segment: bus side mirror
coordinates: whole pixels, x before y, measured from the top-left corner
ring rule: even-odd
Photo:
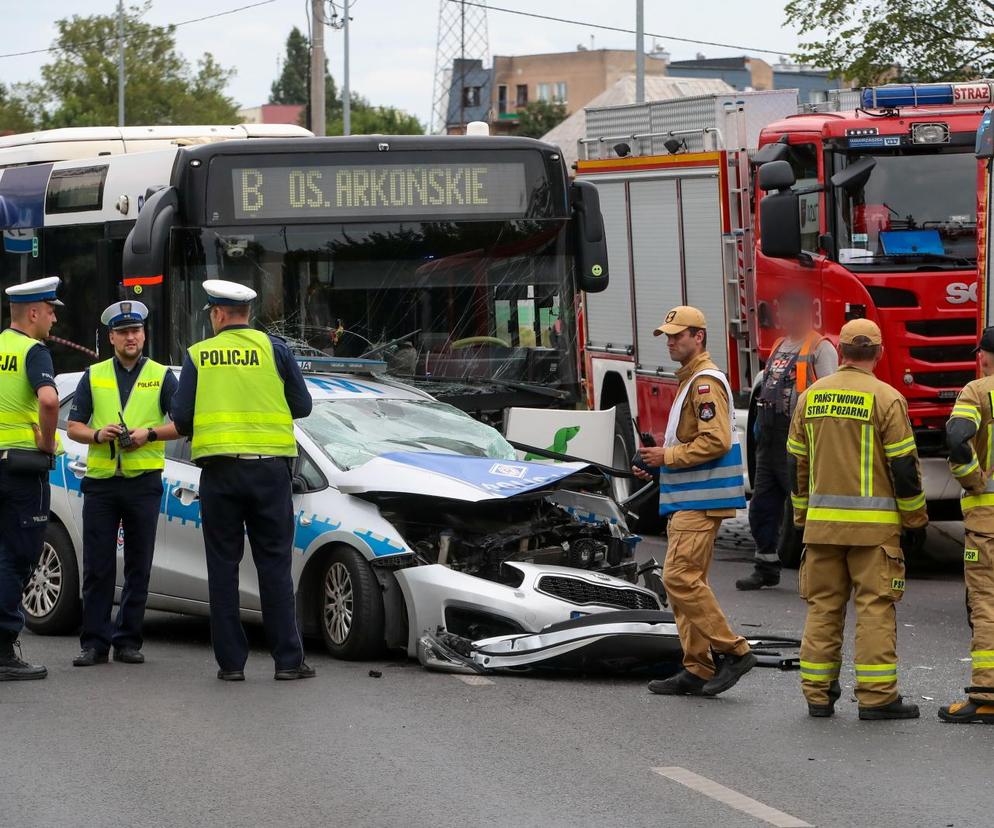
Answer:
[[[600,292],[607,288],[609,279],[606,236],[599,201],[599,195],[595,185],[586,181],[573,181],[571,192],[575,227],[576,261],[576,271],[580,290],[589,293]]]
[[[125,277],[144,277],[163,276],[165,268],[165,259],[170,231],[174,224],[179,204],[177,190],[173,187],[166,187],[149,194],[140,211],[135,224],[129,233],[125,243],[123,255],[123,273]]]

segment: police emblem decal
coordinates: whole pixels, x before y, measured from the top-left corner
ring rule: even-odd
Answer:
[[[714,418],[716,413],[715,404],[712,402],[708,402],[699,404],[698,413],[699,420],[708,421]]]

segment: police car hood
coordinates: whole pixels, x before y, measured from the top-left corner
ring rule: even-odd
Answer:
[[[425,452],[392,452],[374,458],[362,465],[337,475],[337,488],[344,493],[360,495],[378,493],[423,495],[470,502],[510,498],[525,493],[553,487],[560,481],[588,467],[585,463],[548,464]]]

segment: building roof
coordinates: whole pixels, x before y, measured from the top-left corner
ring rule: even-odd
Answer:
[[[748,62],[752,59],[745,55],[740,56],[717,58],[704,58],[675,61],[670,61],[669,66],[680,68],[723,69],[729,70],[732,69],[746,69]]]
[[[645,101],[656,101],[710,94],[734,92],[734,88],[720,79],[690,78],[680,78],[652,75],[645,75]],[[577,143],[586,133],[586,110],[582,109],[572,114],[540,139],[559,147],[568,166],[577,161]],[[586,105],[590,108],[635,103],[635,75],[625,75]]]

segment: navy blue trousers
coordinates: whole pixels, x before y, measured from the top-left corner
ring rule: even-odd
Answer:
[[[772,572],[780,572],[779,544],[784,536],[783,526],[786,520],[792,520],[792,510],[788,508],[790,489],[786,447],[789,421],[785,416],[761,412],[756,454],[755,478],[748,513],[751,532],[756,544],[755,564],[757,569]]]
[[[6,461],[0,461],[0,645],[8,645],[16,640],[24,624],[21,602],[22,594],[41,556],[49,514],[50,500],[50,487],[47,473],[39,474],[13,474],[8,471]]]
[[[212,642],[218,666],[224,670],[242,670],[248,657],[248,642],[240,620],[238,576],[247,533],[258,576],[264,628],[276,669],[293,669],[304,661],[303,647],[296,620],[295,601],[291,570],[294,523],[290,464],[286,458],[254,460],[214,457],[203,462],[199,492],[208,572]]]
[[[163,489],[160,472],[149,472],[133,478],[115,477],[104,479],[85,478],[82,484],[83,496],[83,621],[80,639],[82,648],[93,648],[104,654],[112,647],[140,649],[143,643],[142,629]],[[118,526],[124,524],[124,581],[120,605],[115,621],[111,620],[115,588]]]

